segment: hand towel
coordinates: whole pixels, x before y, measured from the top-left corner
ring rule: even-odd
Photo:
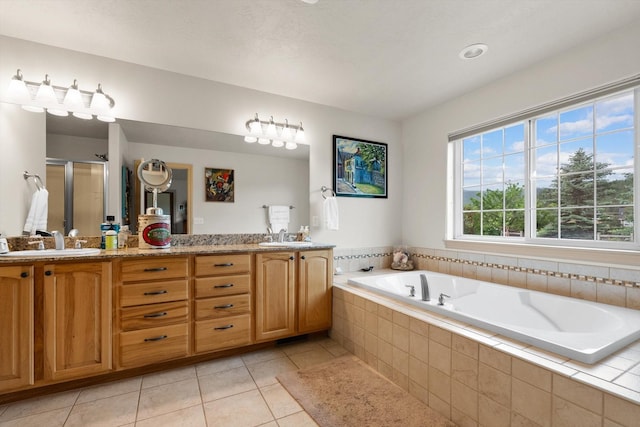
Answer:
[[[339,230],[339,213],[337,199],[336,197],[328,197],[324,200],[323,205],[324,219],[327,230]]]
[[[48,204],[48,191],[45,189],[40,189],[33,193],[30,209],[24,226],[23,231],[31,235],[35,234],[35,230],[47,230]]]
[[[269,206],[268,211],[269,222],[274,233],[278,233],[278,232],[283,229],[288,232],[288,226],[290,219],[290,210],[289,206],[271,205],[273,206]]]

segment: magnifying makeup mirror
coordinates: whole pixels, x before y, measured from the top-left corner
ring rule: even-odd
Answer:
[[[146,209],[146,214],[151,215],[163,215],[162,209],[157,207],[157,194],[165,191],[169,189],[172,181],[172,170],[163,161],[156,159],[153,159],[141,162],[137,170],[137,175],[141,182],[143,183],[145,190],[153,193],[152,206]]]

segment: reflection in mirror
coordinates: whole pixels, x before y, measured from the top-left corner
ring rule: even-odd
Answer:
[[[120,134],[121,151],[110,160],[135,172],[134,159],[159,158],[172,161],[168,165],[174,171],[174,179],[170,191],[174,192],[174,213],[179,212],[186,218],[184,232],[197,234],[256,233],[266,232],[266,215],[262,205],[294,205],[289,229],[295,231],[302,225],[309,225],[309,146],[300,144],[297,150],[284,150],[265,145],[243,143],[242,136],[210,131],[120,119],[111,125],[94,120],[84,121],[71,116],[62,118],[49,115],[37,116],[44,122],[41,128],[33,125],[33,113],[25,112],[16,106],[17,110],[10,108],[0,109],[0,114],[20,127],[29,127],[21,132],[5,133],[17,142],[9,154],[16,169],[8,171],[22,180],[24,169],[39,173],[44,179],[47,159],[60,159],[78,164],[95,162],[106,167],[112,137],[120,137],[108,133],[114,127]],[[78,211],[80,207],[87,207],[90,203],[74,203],[73,225],[85,236],[99,236],[99,224],[104,221],[104,215],[118,215],[105,201],[117,199],[131,201],[129,225],[134,225],[140,208],[145,209],[143,197],[135,198],[134,189],[137,179],[124,179],[131,187],[107,188],[107,182],[115,177],[109,172],[109,180],[104,180],[103,196],[93,195],[105,203],[99,221]],[[205,201],[204,172],[206,167],[235,169],[238,195],[233,203],[209,202]],[[13,191],[6,191],[2,203],[8,206],[21,206],[20,211],[27,209],[33,189],[32,185]],[[0,228],[7,236],[19,236],[22,232],[24,218],[16,219],[2,215],[0,219]],[[172,166],[178,163],[191,170],[190,179],[194,184],[178,186],[179,169]],[[37,155],[33,147],[35,141],[44,146]],[[24,120],[15,114],[26,114],[31,120]],[[123,217],[128,206],[123,203]],[[28,168],[22,159],[28,159]],[[40,131],[46,134],[39,138]]]
[[[153,159],[142,162],[137,168],[137,174],[138,178],[144,185],[145,190],[152,193],[152,206],[146,209],[146,214],[163,215],[164,210],[158,207],[158,193],[162,193],[169,189],[172,181],[172,171],[163,161],[156,159]],[[172,210],[167,211],[167,215],[171,215]],[[174,205],[171,202],[170,207]]]

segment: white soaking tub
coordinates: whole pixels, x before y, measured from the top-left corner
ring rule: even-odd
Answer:
[[[592,364],[640,338],[640,311],[513,287],[426,271],[412,271],[350,279],[348,284],[367,289],[379,294],[486,329],[585,363]],[[426,275],[430,293],[430,301],[422,301],[420,274]],[[437,304],[441,293],[451,298],[443,297],[444,305]],[[415,287],[415,297],[410,296],[411,286]]]

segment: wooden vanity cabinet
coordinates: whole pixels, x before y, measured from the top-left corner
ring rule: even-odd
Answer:
[[[252,267],[251,254],[212,255],[195,256],[195,300],[194,343],[195,353],[201,353],[214,351],[251,344],[252,340]]]
[[[111,316],[112,310],[111,293],[111,262],[82,262],[64,263],[48,263],[43,266],[43,312],[42,316],[44,329],[44,380],[60,380],[85,377],[108,371],[112,368],[111,351]]]
[[[298,314],[298,333],[305,333],[325,330],[331,328],[332,314],[332,286],[333,258],[331,250],[313,250],[299,252],[298,271],[298,296],[297,300]]]
[[[117,330],[115,350],[118,368],[130,368],[188,356],[191,352],[189,328],[190,272],[188,257],[152,256],[121,260],[118,265],[118,279],[116,283],[116,326]]]
[[[34,266],[26,265],[24,266],[8,266],[0,267],[0,392],[18,389],[33,384],[34,380],[33,357],[33,349],[34,323],[33,319],[34,295]]]
[[[266,341],[294,336],[300,334],[325,330],[331,326],[332,250],[316,250],[314,251],[286,252],[267,252],[256,255],[256,341]]]

